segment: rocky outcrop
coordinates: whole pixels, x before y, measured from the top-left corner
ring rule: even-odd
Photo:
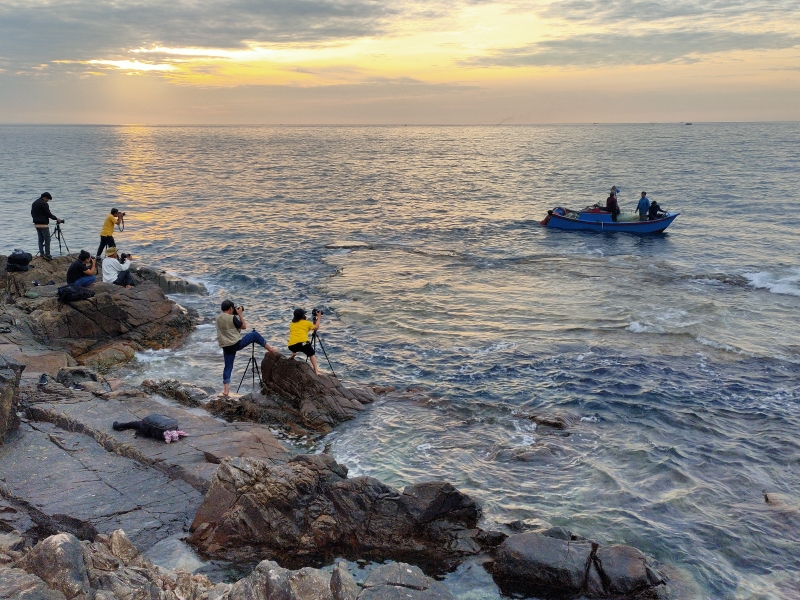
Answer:
[[[203,284],[192,282],[167,272],[168,271],[161,271],[134,263],[131,267],[140,278],[158,285],[165,294],[189,294],[208,295],[207,290]]]
[[[171,398],[184,405],[193,407],[200,406],[207,401],[209,394],[214,393],[214,390],[210,388],[204,388],[190,384],[187,384],[174,379],[160,379],[156,380],[143,380],[140,387],[146,392],[153,394],[157,394],[166,398]]]
[[[93,298],[67,304],[58,303],[56,288],[65,283],[65,274],[71,260],[67,257],[60,257],[50,262],[39,259],[32,261],[34,268],[27,272],[8,274],[11,306],[5,309],[15,322],[17,328],[51,350],[67,352],[81,364],[105,367],[131,359],[136,351],[151,348],[169,348],[177,346],[187,337],[194,327],[194,320],[185,310],[167,298],[157,285],[146,282],[129,289],[107,283],[98,283],[92,288],[95,293]],[[50,280],[54,281],[54,285],[43,285]],[[27,297],[33,291],[37,297]],[[37,287],[34,282],[42,284]]]
[[[401,493],[370,477],[347,478],[347,469],[326,454],[294,456],[287,464],[276,466],[252,459],[226,459],[220,465],[210,489],[194,519],[190,541],[206,555],[234,558],[255,553],[262,556],[300,558],[341,552],[351,555],[446,561],[481,551],[475,538],[481,533],[475,527],[481,511],[477,503],[445,482],[422,483],[406,487]]]
[[[20,365],[13,361],[0,355],[0,445],[2,445],[8,433],[15,429],[19,424],[18,410],[19,412],[17,391],[24,366]]]
[[[651,564],[645,555],[635,548],[619,545],[601,546],[595,542],[578,537],[558,529],[547,535],[532,532],[509,536],[496,550],[496,560],[490,569],[496,581],[507,593],[519,592],[548,597],[552,596],[581,595],[590,598],[659,598],[665,595],[665,578]]]
[[[14,566],[0,564],[0,599],[63,600],[359,600],[453,600],[453,596],[439,583],[426,576],[417,568],[402,563],[380,566],[366,579],[362,590],[355,582],[343,562],[339,563],[332,573],[309,567],[294,571],[283,568],[271,561],[263,561],[246,577],[232,584],[214,583],[202,575],[193,575],[180,569],[172,571],[155,566],[141,556],[122,530],[116,530],[108,535],[98,535],[94,541],[81,541],[71,534],[62,533],[46,538],[18,558]]]
[[[262,361],[261,370],[263,383],[262,392],[245,395],[238,399],[221,398],[213,399],[207,406],[208,410],[230,420],[247,420],[264,423],[272,423],[299,434],[324,434],[330,432],[335,425],[351,419],[364,409],[364,405],[373,402],[378,396],[369,388],[354,385],[346,386],[333,376],[323,373],[317,376],[311,366],[300,360],[291,360],[277,353],[267,352]]]

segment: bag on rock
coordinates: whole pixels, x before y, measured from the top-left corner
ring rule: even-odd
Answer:
[[[67,303],[91,298],[95,296],[94,291],[82,287],[78,287],[71,285],[66,285],[58,288],[57,292],[59,301],[63,303]]]
[[[11,272],[24,272],[29,270],[29,264],[32,259],[32,255],[19,249],[15,249],[7,258],[7,262],[6,271]]]
[[[116,430],[133,429],[138,429],[138,435],[145,436],[164,441],[168,441],[164,433],[170,431],[177,431],[179,427],[177,420],[171,417],[157,414],[151,414],[140,421],[136,421],[121,423],[115,421],[112,428]]]

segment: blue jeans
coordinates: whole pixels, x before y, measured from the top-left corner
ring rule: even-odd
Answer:
[[[120,286],[128,286],[126,285],[134,286],[136,285],[135,281],[129,271],[130,270],[124,270],[120,271],[113,283]]]
[[[257,331],[252,331],[241,338],[237,344],[223,348],[224,358],[223,383],[226,384],[230,383],[236,352],[254,343],[263,347],[267,344],[265,340]]]
[[[36,229],[38,236],[38,244],[39,252],[41,256],[50,256],[50,247],[51,235],[49,227],[43,228],[36,227]]]
[[[74,282],[72,285],[76,287],[88,287],[95,283],[96,279],[95,275],[85,275]]]

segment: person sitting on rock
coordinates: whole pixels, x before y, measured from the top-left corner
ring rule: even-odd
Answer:
[[[120,261],[116,247],[110,247],[105,250],[106,257],[102,264],[102,270],[103,282],[112,283],[116,285],[123,286],[128,289],[136,285],[135,281],[129,270],[131,264],[129,260]]]
[[[68,269],[66,277],[67,284],[79,287],[90,287],[96,282],[96,260],[85,250],[81,250],[78,256],[78,259],[74,261]]]
[[[289,326],[288,349],[292,352],[291,359],[295,357],[298,352],[304,353],[309,359],[316,374],[320,375],[315,355],[315,351],[309,339],[308,335],[309,331],[316,331],[320,328],[321,312],[315,314],[313,323],[307,320],[305,310],[301,308],[296,308],[293,313],[293,319]]]
[[[221,312],[216,318],[216,328],[218,343],[223,350],[224,361],[223,380],[224,391],[223,395],[228,396],[231,376],[236,353],[247,346],[255,343],[263,347],[269,352],[279,352],[279,350],[267,344],[265,340],[255,329],[242,337],[241,330],[247,326],[243,313],[243,307],[236,307],[231,300],[225,300],[221,305]]]

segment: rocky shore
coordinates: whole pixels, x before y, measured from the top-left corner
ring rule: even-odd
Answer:
[[[308,365],[268,352],[261,363],[262,390],[239,398],[222,398],[189,382],[157,379],[132,388],[102,374],[142,349],[176,347],[189,335],[198,319],[165,296],[165,292],[204,293],[200,285],[142,268],[139,285],[131,289],[97,283],[94,298],[64,305],[55,296],[70,260],[40,261],[28,273],[6,273],[0,256],[0,499],[0,598],[107,600],[129,598],[220,600],[249,599],[450,599],[452,594],[418,567],[441,572],[470,557],[484,565],[504,592],[540,597],[667,598],[670,591],[656,564],[633,547],[601,545],[560,528],[522,532],[482,530],[480,505],[447,482],[422,482],[398,491],[371,477],[348,477],[347,467],[326,454],[292,456],[269,429],[319,436],[363,412],[375,401],[419,392],[343,383],[330,376],[315,376]],[[258,564],[249,575],[231,584],[200,575],[155,566],[141,555],[158,543],[182,534],[203,557]],[[137,421],[154,412],[174,418],[189,436],[170,444],[111,427],[113,422]],[[333,564],[335,558],[389,560],[358,584],[344,562]],[[547,427],[569,427],[569,421],[539,417]],[[303,565],[329,564],[321,570]]]

